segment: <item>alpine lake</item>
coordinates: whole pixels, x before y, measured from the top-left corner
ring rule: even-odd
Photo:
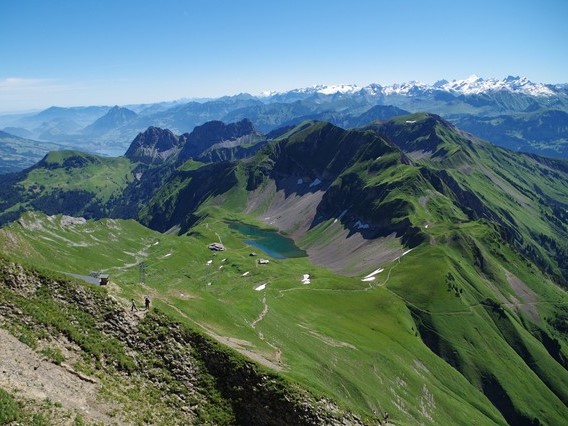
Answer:
[[[243,242],[262,251],[269,256],[275,259],[282,259],[303,257],[308,256],[306,252],[297,247],[292,239],[286,237],[275,231],[262,229],[255,226],[246,224],[239,222],[229,222],[229,228],[237,231],[247,238]]]

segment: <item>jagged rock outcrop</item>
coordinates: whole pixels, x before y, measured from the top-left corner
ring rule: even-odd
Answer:
[[[169,130],[156,127],[149,127],[147,130],[137,135],[124,155],[134,162],[140,162],[149,164],[154,163],[163,163],[180,152],[183,141]]]
[[[145,132],[139,134],[132,142],[125,155],[129,160],[151,164],[161,163],[177,157],[177,164],[181,164],[191,158],[206,162],[230,161],[253,155],[263,144],[267,140],[255,130],[250,120],[245,119],[239,122],[227,124],[220,121],[211,121],[195,128],[192,132],[177,136],[168,130],[150,126]]]
[[[211,121],[199,126],[195,127],[191,133],[185,133],[179,138],[183,140],[183,147],[179,155],[178,161],[182,163],[190,158],[211,157],[210,152],[217,149],[225,149],[255,145],[263,139],[262,135],[255,130],[251,120],[244,119],[238,122],[227,124],[220,121]],[[215,159],[214,154],[211,158]]]

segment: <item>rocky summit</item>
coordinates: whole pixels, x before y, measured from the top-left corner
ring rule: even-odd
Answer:
[[[179,155],[178,161],[183,162],[193,157],[197,158],[207,150],[218,144],[222,144],[229,146],[237,144],[246,137],[253,138],[261,135],[255,131],[252,121],[244,119],[238,122],[227,124],[220,121],[211,121],[197,127],[190,133],[182,135],[185,141],[184,146]]]
[[[179,137],[173,134],[170,130],[154,127],[150,127],[145,131],[138,134],[129,147],[125,154],[126,157],[135,162],[150,163],[158,163],[163,162],[176,155],[180,152],[182,144]]]

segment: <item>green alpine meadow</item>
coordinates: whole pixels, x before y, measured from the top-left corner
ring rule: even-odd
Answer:
[[[123,157],[106,157],[74,150],[53,151],[29,168],[0,176],[0,332],[11,344],[0,350],[2,366],[15,356],[32,364],[15,386],[16,367],[6,367],[0,382],[0,424],[132,424],[363,425],[392,424],[561,425],[568,412],[568,160],[511,151],[480,139],[435,114],[419,112],[373,121],[348,129],[312,118],[264,135],[248,119],[230,123],[212,121],[184,135],[153,126],[137,135]],[[37,373],[46,370],[76,395],[45,386],[39,392]]]

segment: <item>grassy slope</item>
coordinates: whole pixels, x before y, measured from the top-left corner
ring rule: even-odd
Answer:
[[[498,423],[503,422],[499,414],[479,392],[429,351],[415,334],[414,324],[405,303],[385,288],[332,274],[326,270],[312,266],[306,259],[273,260],[267,266],[257,266],[256,259],[249,256],[250,248],[222,221],[213,219],[224,212],[217,211],[195,228],[190,238],[156,234],[134,223],[118,221],[114,230],[105,236],[106,223],[89,222],[71,229],[62,229],[52,220],[46,220],[46,230],[28,231],[14,224],[6,229],[12,242],[11,253],[26,262],[31,247],[42,253],[46,238],[50,238],[51,255],[44,260],[56,269],[69,268],[71,259],[75,262],[73,270],[79,273],[102,267],[99,258],[104,254],[102,261],[117,287],[111,287],[127,307],[130,296],[138,300],[149,292],[155,306],[191,325],[199,324],[216,334],[246,341],[242,346],[277,364],[280,359],[284,374],[297,380],[319,393],[331,395],[354,410],[371,415],[372,410],[391,412],[391,417],[405,423],[431,417],[442,423],[476,418],[483,423],[489,418]],[[124,254],[143,250],[147,253],[146,287],[138,284],[138,267],[124,268],[133,258]],[[218,240],[218,234],[229,250],[214,256],[206,247],[206,243]],[[410,253],[400,261],[387,266],[391,280],[403,269],[403,265],[412,257]],[[300,281],[304,273],[311,273],[313,283],[306,287]],[[253,289],[263,283],[268,283],[266,291],[258,292]],[[264,318],[256,323],[265,307],[269,308]],[[18,252],[17,247],[27,247],[27,253]]]
[[[127,183],[133,179],[131,172],[133,166],[128,159],[123,157],[113,158],[100,157],[74,151],[59,151],[49,153],[39,164],[43,167],[37,167],[28,173],[27,178],[20,183],[26,191],[32,186],[42,185],[51,191],[80,190],[91,192],[99,199],[104,202],[121,191]]]
[[[196,227],[193,237],[179,237],[156,234],[132,222],[115,222],[113,242],[105,223],[89,222],[84,229],[58,230],[56,225],[47,232],[10,229],[13,240],[23,238],[39,249],[46,236],[53,240],[54,232],[64,237],[59,245],[50,241],[52,267],[65,268],[71,259],[82,260],[83,266],[76,269],[79,273],[93,269],[99,252],[104,252],[111,277],[121,287],[113,289],[125,300],[150,292],[155,305],[190,324],[201,324],[218,334],[248,341],[251,349],[274,361],[279,349],[285,373],[323,393],[330,393],[356,410],[386,410],[402,421],[431,416],[441,423],[456,421],[456,410],[464,413],[464,418],[480,415],[467,407],[472,405],[498,422],[500,417],[482,396],[452,369],[426,349],[416,335],[416,327],[407,306],[428,312],[436,329],[459,351],[464,363],[476,371],[501,371],[500,379],[507,383],[511,374],[518,386],[534,386],[530,373],[512,350],[497,339],[487,320],[487,311],[478,303],[479,295],[460,281],[467,293],[458,297],[447,289],[444,269],[432,275],[432,265],[447,264],[453,253],[446,248],[418,249],[387,267],[381,276],[390,278],[386,286],[369,287],[367,283],[337,276],[309,265],[305,259],[272,261],[268,268],[257,267],[247,253],[251,250],[223,222],[209,219]],[[541,385],[539,391],[543,399],[533,406],[541,408],[551,406],[540,419],[555,423],[564,406]],[[134,252],[146,248],[147,287],[139,287],[137,266],[123,269],[131,260],[124,252]],[[557,389],[561,390],[565,375],[546,359],[541,347],[532,340],[533,351],[542,365],[558,383]],[[214,257],[205,247],[206,243],[218,239],[217,233],[230,250]],[[299,283],[304,272],[312,273],[312,285],[304,286]],[[252,325],[264,308],[264,298],[269,311],[254,329]],[[562,302],[562,294],[550,294],[548,302]],[[258,284],[268,282],[267,290],[259,293],[253,290]],[[495,366],[486,364],[498,350],[500,355]],[[470,270],[467,276],[477,285],[478,272]],[[422,283],[410,292],[407,282]],[[407,417],[399,411],[402,407],[408,412]],[[526,397],[525,392],[519,392],[521,401]],[[240,276],[247,271],[251,272],[247,277]],[[469,264],[461,259],[455,263]]]
[[[21,401],[20,401],[13,395],[1,388],[0,389],[0,424],[10,424],[14,422],[18,422],[36,426],[42,426],[48,424],[44,415],[40,413],[34,412],[35,410],[28,407]],[[45,406],[44,410],[48,408]]]
[[[566,411],[568,377],[566,359],[566,336],[545,321],[547,315],[557,316],[567,305],[566,293],[555,284],[564,280],[562,256],[567,235],[565,216],[555,214],[568,200],[566,174],[538,159],[513,153],[479,142],[473,144],[441,123],[433,125],[434,134],[397,135],[395,130],[389,132],[392,139],[405,141],[403,148],[409,153],[424,149],[431,154],[415,161],[434,170],[443,170],[457,181],[462,188],[476,195],[488,209],[484,215],[488,219],[454,221],[445,215],[424,218],[431,243],[413,255],[422,257],[414,271],[406,270],[392,280],[389,287],[404,300],[411,309],[424,340],[432,350],[464,374],[471,383],[483,389],[495,402],[510,423],[524,423],[536,418],[551,424],[559,422]],[[536,247],[540,267],[554,274],[552,279],[543,275],[523,256],[513,252],[511,245],[523,253],[532,253],[526,247]],[[525,295],[511,285],[511,276],[518,277],[526,286]],[[433,202],[439,197],[432,197],[425,204],[423,214],[428,215],[437,209]],[[541,249],[542,234],[548,237],[556,251]],[[398,120],[417,122],[429,120],[428,115],[416,115]],[[548,340],[552,335],[557,344],[551,346]],[[410,126],[401,126],[399,130],[404,133]],[[501,240],[504,233],[510,244]],[[407,284],[421,282],[420,287]]]
[[[3,423],[17,420],[23,424],[70,424],[74,416],[76,424],[85,424],[79,412],[92,420],[89,409],[96,411],[94,418],[105,418],[106,424],[162,424],[166,425],[197,424],[321,424],[359,424],[355,418],[327,400],[318,398],[298,386],[228,350],[195,330],[195,326],[185,327],[173,321],[158,310],[132,313],[108,296],[106,289],[76,282],[61,275],[17,265],[0,256],[0,301],[3,308],[0,317],[0,327],[7,330],[30,348],[23,350],[20,344],[13,346],[24,352],[36,351],[45,357],[42,363],[66,364],[65,368],[53,368],[51,377],[64,377],[71,369],[84,380],[96,378],[97,401],[88,401],[89,407],[66,404],[66,388],[54,393],[51,387],[45,393],[56,402],[23,401],[21,394],[17,399],[0,389],[0,419]],[[37,370],[37,366],[23,364],[9,373],[17,374],[19,370]],[[32,389],[36,383],[23,383]]]
[[[240,183],[221,195],[203,197],[204,205],[194,213],[197,221],[188,236],[157,235],[134,223],[117,222],[113,234],[86,241],[82,230],[51,229],[49,234],[27,231],[15,225],[8,228],[12,255],[24,259],[49,247],[60,255],[47,255],[44,261],[61,270],[72,257],[76,270],[106,269],[118,285],[112,288],[123,301],[149,293],[157,306],[180,320],[199,325],[212,333],[233,338],[242,351],[251,350],[266,361],[283,367],[283,373],[364,413],[388,411],[396,422],[407,423],[433,420],[439,423],[505,422],[520,423],[536,419],[549,424],[561,423],[567,413],[567,370],[560,365],[566,353],[566,335],[550,325],[549,318],[559,316],[568,304],[565,293],[526,258],[514,252],[515,240],[504,243],[493,222],[463,210],[455,193],[444,186],[442,195],[419,169],[420,165],[435,171],[444,170],[461,185],[486,198],[483,202],[500,213],[501,225],[516,225],[524,241],[536,245],[537,234],[551,235],[562,230],[562,216],[559,224],[549,218],[554,212],[549,202],[536,209],[540,197],[565,202],[562,175],[554,167],[527,157],[511,156],[505,151],[465,147],[457,135],[439,127],[442,141],[433,141],[439,156],[425,159],[414,165],[393,162],[395,154],[371,155],[350,166],[332,185],[341,186],[342,179],[351,174],[359,178],[358,188],[372,189],[384,184],[393,184],[383,201],[400,199],[409,203],[402,211],[429,239],[397,261],[375,265],[385,269],[373,283],[340,276],[310,264],[307,259],[272,260],[268,266],[257,265],[242,237],[227,227],[226,218],[258,222],[240,213],[246,202],[246,187],[251,175],[241,167],[231,170],[231,178]],[[471,170],[466,167],[483,157],[484,164],[525,161],[528,172],[520,176],[511,167]],[[333,170],[334,159],[317,157],[314,167],[318,173]],[[139,286],[136,262],[145,259],[147,265],[146,286]],[[517,277],[535,298],[525,297],[511,286],[509,276]],[[205,246],[221,238],[229,251],[213,255]],[[542,256],[556,276],[560,276],[560,266],[542,250]],[[272,165],[266,151],[257,157],[255,166]],[[183,193],[184,182],[178,180],[169,194],[176,197]],[[321,230],[315,227],[307,236],[317,243]],[[313,277],[309,287],[299,283],[305,272]],[[317,123],[319,134],[337,131]],[[491,397],[501,412],[491,405],[482,392]],[[266,283],[266,290],[257,293],[253,288]],[[405,120],[420,121],[426,116],[415,116]]]
[[[32,209],[54,214],[64,211],[78,216],[101,217],[108,211],[107,203],[114,197],[120,196],[128,184],[134,180],[133,171],[135,165],[124,157],[112,158],[101,157],[76,151],[58,151],[47,154],[38,164],[24,172],[4,176],[1,181],[1,200],[2,216],[0,216],[0,224],[17,218],[19,212]]]
[[[385,133],[407,153],[425,150],[428,155],[422,155],[414,161],[417,166],[427,167],[429,171],[442,179],[443,183],[438,183],[437,188],[463,209],[470,218],[484,218],[496,223],[501,229],[502,236],[520,252],[534,261],[547,272],[555,275],[560,282],[567,282],[568,275],[565,264],[568,257],[568,216],[566,212],[568,205],[568,173],[568,163],[563,160],[549,160],[516,153],[467,137],[433,116],[426,114],[416,114],[394,120],[379,128],[378,133]],[[449,221],[447,215],[440,215],[438,220]],[[451,187],[451,181],[455,182],[459,188]],[[471,199],[464,201],[464,194]],[[408,121],[414,123],[409,127]]]
[[[566,233],[565,217],[553,217],[566,200],[566,177],[555,165],[479,143],[473,144],[446,126],[434,120],[434,133],[418,135],[409,151],[420,150],[426,142],[434,155],[417,161],[433,170],[444,170],[462,186],[466,192],[477,195],[493,219],[472,221],[470,216],[483,213],[460,210],[459,192],[445,191],[446,197],[419,183],[416,167],[400,165],[399,169],[391,167],[373,177],[373,162],[386,159],[371,156],[370,161],[356,163],[341,176],[353,172],[369,189],[389,184],[389,177],[397,182],[387,196],[393,199],[412,200],[413,205],[402,212],[401,217],[410,216],[412,223],[428,226],[434,256],[417,261],[413,275],[406,275],[394,291],[408,306],[424,341],[432,350],[457,369],[475,386],[482,390],[492,399],[510,423],[529,422],[536,418],[553,423],[559,421],[566,412],[566,337],[542,320],[546,314],[556,316],[566,304],[565,294],[549,279],[543,276],[524,258],[512,252],[508,244],[525,253],[542,245],[543,237],[556,250],[542,250],[532,258],[546,271],[553,272],[556,280],[563,280],[562,261],[563,237]],[[334,159],[299,154],[295,159],[300,159],[316,158],[308,164],[317,170],[332,168]],[[303,135],[308,129],[300,129],[287,139],[289,149],[313,136],[313,132]],[[510,277],[521,277],[521,282],[533,296],[524,298],[521,290],[513,288]],[[423,131],[423,121],[432,119],[427,115],[415,115],[401,120],[417,123],[418,131]],[[537,388],[542,396],[535,408],[531,406],[531,387]],[[464,339],[477,349],[474,353],[460,354]],[[493,221],[498,223],[502,233],[517,232],[506,236],[508,243],[504,245]],[[325,140],[326,125],[315,124],[315,131]],[[498,362],[482,362],[498,352]],[[339,146],[329,147],[328,154],[342,150]],[[447,249],[438,246],[456,241]],[[471,168],[472,164],[482,165],[481,169]]]

